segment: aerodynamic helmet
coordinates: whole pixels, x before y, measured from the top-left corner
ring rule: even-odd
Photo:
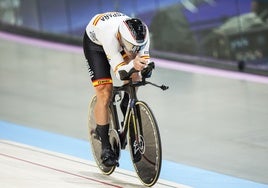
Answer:
[[[119,25],[119,39],[121,42],[123,46],[126,50],[132,53],[136,53],[143,49],[146,44],[148,41],[149,34],[147,26],[140,20],[136,18],[133,18],[125,20]]]

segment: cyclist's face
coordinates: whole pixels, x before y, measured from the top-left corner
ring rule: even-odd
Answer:
[[[128,51],[127,49],[123,48],[127,56],[131,59],[133,59],[137,56],[138,52],[133,53],[133,52]]]
[[[136,47],[132,45],[126,41],[121,38],[120,37],[119,42],[127,56],[131,58],[132,59],[134,59],[139,52],[140,48],[141,47],[137,48],[134,48]],[[123,42],[124,41],[126,42]]]

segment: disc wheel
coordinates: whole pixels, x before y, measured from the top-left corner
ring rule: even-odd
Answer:
[[[108,175],[112,174],[116,167],[117,166],[107,167],[103,164],[102,163],[101,156],[101,152],[102,150],[100,138],[98,136],[95,132],[96,126],[96,124],[94,116],[94,108],[96,104],[96,100],[97,100],[96,96],[94,96],[91,101],[89,105],[88,120],[89,139],[91,144],[91,150],[94,157],[96,163],[98,167],[101,171],[104,174]],[[116,143],[118,139],[115,135],[115,133],[110,129],[109,133],[113,132],[112,133],[112,139],[110,136],[110,141],[112,141],[112,147],[117,149],[117,153],[119,152],[117,148],[121,146]],[[109,110],[110,122],[110,127],[113,127],[113,118],[111,117],[111,113]]]

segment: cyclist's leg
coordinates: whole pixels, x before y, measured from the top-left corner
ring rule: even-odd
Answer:
[[[102,148],[111,148],[108,136],[109,128],[108,110],[111,93],[112,89],[112,85],[110,84],[106,84],[104,85],[99,85],[95,87],[96,95],[97,99],[94,111],[95,120],[97,125],[96,130],[97,134],[100,136],[102,144]]]
[[[124,95],[122,100],[120,104],[120,107],[123,114],[123,117],[125,117],[128,104],[129,100],[129,94],[125,92],[124,91]]]
[[[97,125],[96,132],[100,138],[102,145],[102,159],[105,165],[110,166],[114,166],[116,158],[111,148],[108,135],[109,129],[108,109],[112,90],[112,79],[110,73],[110,65],[108,61],[105,53],[102,46],[96,44],[91,41],[88,37],[86,32],[84,36],[83,45],[84,53],[88,63],[88,67],[90,76],[95,90],[97,99],[94,111],[95,120]]]
[[[125,116],[129,100],[129,96],[128,93],[125,92],[122,100],[120,104],[120,107],[122,112],[125,118]],[[141,77],[139,73],[135,73],[133,74],[132,75],[132,79],[135,83],[135,81],[140,81],[141,79]],[[127,82],[126,80],[125,83]]]

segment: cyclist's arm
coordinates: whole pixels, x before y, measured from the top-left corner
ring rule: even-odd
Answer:
[[[143,70],[147,66],[150,61],[149,49],[150,45],[150,41],[149,39],[145,47],[137,54],[136,58],[132,60],[127,64],[122,63],[124,64],[118,66],[117,71],[115,72],[118,79],[120,79],[119,71],[122,70],[124,70],[128,72],[133,68],[134,68],[139,71]]]
[[[123,57],[120,51],[122,51],[122,48],[119,43],[117,39],[115,33],[113,36],[112,34],[105,31],[101,32],[98,32],[98,36],[99,40],[101,43],[105,52],[110,65],[116,76],[119,80],[121,80],[120,76],[118,73],[119,70],[125,70],[128,72],[132,67],[133,69],[133,63],[132,61],[128,62],[125,62]]]
[[[146,45],[139,53],[137,58],[128,62],[125,61],[120,52],[122,49],[115,35],[113,36],[112,36],[105,32],[101,33],[98,34],[100,34],[99,38],[102,45],[107,56],[107,58],[111,66],[111,67],[115,74],[118,79],[121,80],[119,73],[120,70],[124,70],[128,72],[133,68],[137,69],[138,70],[142,70],[142,69],[147,66],[139,63],[140,62],[149,62],[149,57],[150,59],[149,53],[149,49],[150,41],[148,41]],[[141,61],[137,59],[142,58]],[[135,63],[133,62],[136,61]]]
[[[99,30],[98,33],[98,39],[100,42],[104,50],[110,65],[113,71],[116,72],[119,66],[121,66],[127,64],[124,60],[120,52],[122,49],[116,37],[116,34],[111,33],[106,30]]]

